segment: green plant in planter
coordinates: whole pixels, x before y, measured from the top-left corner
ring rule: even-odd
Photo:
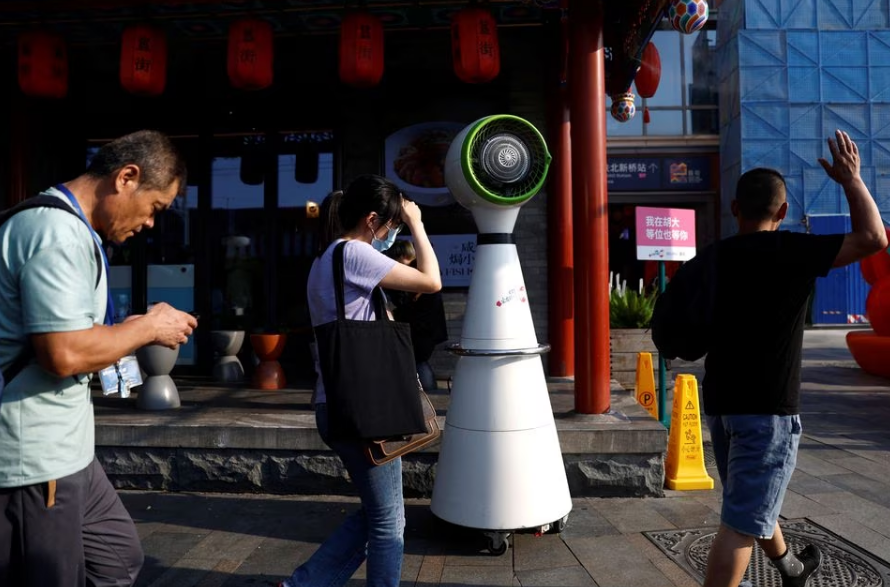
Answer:
[[[642,279],[638,291],[628,290],[625,282],[620,282],[620,276],[615,275],[614,286],[610,278],[610,328],[647,328],[651,320],[657,295],[655,289],[647,293],[643,287]]]

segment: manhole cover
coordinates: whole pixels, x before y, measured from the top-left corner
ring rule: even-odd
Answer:
[[[824,554],[821,569],[808,581],[808,587],[879,587],[890,586],[890,566],[885,562],[816,524],[807,520],[791,520],[780,523],[788,546],[795,552],[799,552],[809,543],[816,544]],[[706,528],[649,532],[643,532],[659,549],[696,579],[703,581],[706,567],[707,557],[717,529],[712,527]],[[760,549],[755,546],[751,562],[744,577],[756,587],[781,587],[781,577]]]

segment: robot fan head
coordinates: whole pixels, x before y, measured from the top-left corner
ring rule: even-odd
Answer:
[[[518,208],[537,194],[545,182],[551,159],[546,143],[538,130],[524,119],[509,115],[494,115],[477,120],[462,130],[452,142],[446,157],[445,178],[449,189],[460,204],[470,209],[481,206],[491,208]]]

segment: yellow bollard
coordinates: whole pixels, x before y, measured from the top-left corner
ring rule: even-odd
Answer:
[[[675,383],[671,424],[665,468],[666,486],[672,490],[697,490],[714,488],[714,480],[708,475],[704,463],[700,412],[699,407],[697,381],[693,375],[679,373]]]
[[[652,354],[648,352],[639,352],[637,362],[635,384],[635,395],[638,403],[646,409],[654,419],[658,419],[658,407],[656,401],[657,398],[653,365]]]

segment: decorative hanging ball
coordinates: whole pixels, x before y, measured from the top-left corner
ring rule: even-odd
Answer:
[[[122,39],[120,62],[120,79],[122,87],[127,91],[134,94],[152,96],[160,95],[164,90],[166,82],[167,58],[167,46],[165,34],[161,30],[145,25],[135,25],[125,29]]]
[[[682,33],[691,34],[701,29],[708,20],[709,8],[706,0],[672,0],[667,10],[667,16],[673,28]]]
[[[626,92],[621,94],[617,94],[612,96],[611,114],[614,119],[622,123],[630,120],[635,116],[636,108],[634,100],[635,96],[630,92]]]
[[[61,36],[45,31],[22,32],[18,38],[18,82],[23,93],[29,96],[44,98],[63,98],[68,92],[68,57],[65,43]]]
[[[346,15],[341,23],[339,45],[339,75],[342,82],[355,87],[364,88],[376,86],[380,82],[384,72],[384,31],[382,23],[379,18],[366,12],[353,12]]]
[[[227,65],[227,71],[231,84],[238,89],[251,90],[257,90],[267,88],[272,84],[273,76],[274,38],[271,24],[263,20],[251,19],[245,19],[233,22],[229,29]]]
[[[476,7],[468,7],[457,12],[453,17],[451,27],[453,65],[456,76],[465,83],[483,83],[490,82],[498,76],[500,69],[499,43],[496,22],[490,11]]]

